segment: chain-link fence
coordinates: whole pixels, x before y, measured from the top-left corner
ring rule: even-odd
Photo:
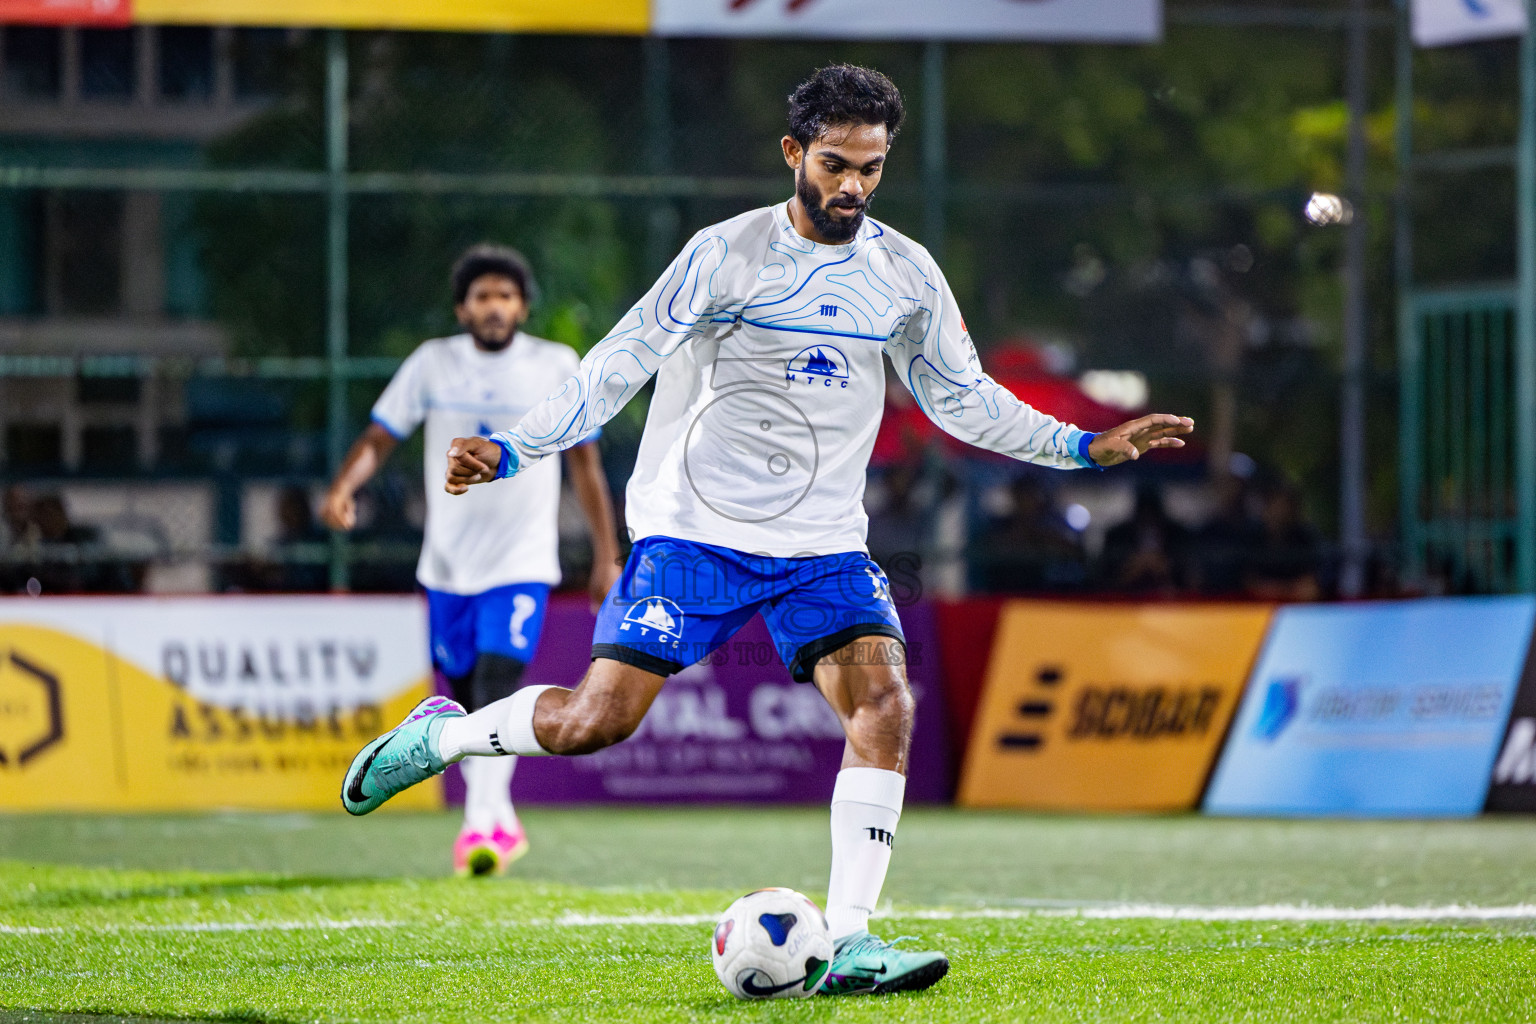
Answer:
[[[1181,457],[1106,476],[1038,473],[952,448],[893,396],[871,480],[872,546],[916,556],[920,585],[948,589],[1245,592],[1229,553],[1273,527],[1307,572],[1271,567],[1270,577],[1328,584],[1326,535],[1335,516],[1340,232],[1305,221],[1307,195],[1342,187],[1344,19],[1327,7],[1275,12],[1197,4],[1170,8],[1166,42],[1152,47],[881,43],[853,44],[138,27],[127,31],[4,27],[0,103],[0,384],[8,543],[3,556],[4,590],[408,589],[423,517],[421,443],[408,444],[366,493],[360,530],[342,540],[317,526],[313,504],[395,365],[423,339],[454,332],[447,268],[467,245],[489,238],[526,251],[543,287],[529,330],[584,350],[603,335],[695,229],[792,192],[779,148],[786,94],[815,67],[841,59],[881,68],[904,89],[910,110],[872,212],[933,249],[956,291],[987,367],[1029,401],[1079,412],[1091,430],[1147,405],[1196,416],[1202,440]],[[1390,139],[1372,138],[1372,306],[1390,309]],[[1371,444],[1392,446],[1391,317],[1372,321]],[[1372,14],[1371,110],[1390,117],[1394,16],[1384,4]],[[603,456],[615,494],[622,495],[645,412],[640,401],[605,432]],[[574,580],[588,551],[575,513],[563,527]],[[1394,466],[1373,464],[1373,493],[1392,493]],[[1373,509],[1376,536],[1391,535],[1391,502]],[[1154,532],[1162,560],[1137,552]]]

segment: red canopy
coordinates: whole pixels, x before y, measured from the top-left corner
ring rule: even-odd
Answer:
[[[1091,432],[1102,431],[1142,414],[1143,410],[1125,410],[1100,403],[1086,395],[1075,378],[1051,372],[1042,351],[1025,343],[1010,343],[991,350],[983,361],[983,368],[1000,384],[1029,406]],[[943,433],[921,412],[910,393],[898,383],[887,388],[884,415],[871,460],[872,465],[881,466],[917,457],[924,447],[942,434],[943,443],[975,457],[979,451]]]

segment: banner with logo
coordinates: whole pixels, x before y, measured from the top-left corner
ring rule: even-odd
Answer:
[[[186,23],[416,29],[457,31],[584,32],[616,34],[644,34],[648,28],[649,14],[647,0],[583,0],[579,4],[558,0],[368,0],[133,0],[136,21],[151,23]]]
[[[796,36],[847,39],[931,39],[1155,42],[1162,36],[1162,0],[945,0],[941,3],[930,0],[653,0],[653,32],[663,36]]]
[[[529,803],[619,802],[623,803],[728,802],[821,803],[829,801],[844,751],[844,734],[836,716],[814,685],[793,683],[761,618],[756,617],[711,657],[669,679],[636,733],[624,742],[588,756],[521,758],[513,783],[514,799]],[[947,802],[952,796],[951,768],[932,606],[921,602],[899,609],[907,640],[906,667],[918,706],[906,794],[909,802]],[[589,667],[594,619],[583,597],[571,596],[550,601],[541,645],[524,678],[531,683],[573,686]],[[462,792],[456,769],[449,769],[449,800]]]
[[[1194,809],[1272,614],[1267,606],[1169,605],[1095,605],[1015,601],[1003,609],[980,709],[972,732],[958,795],[964,806],[1119,811]]]
[[[1279,612],[1208,791],[1205,810],[1217,814],[1405,816],[1469,816],[1481,811],[1530,641],[1536,601],[1527,596],[1331,606],[1294,606]]]
[[[791,36],[832,39],[928,39],[1155,42],[1162,34],[1162,0],[875,0],[583,0],[457,0],[452,4],[429,0],[0,0],[0,23],[85,24],[201,24],[465,31],[580,32],[635,35],[784,37]],[[1479,5],[1508,3],[1520,0],[1475,0]]]
[[[125,26],[131,23],[132,11],[129,0],[0,0],[0,24],[72,24],[106,26]]]
[[[1412,0],[1412,32],[1415,43],[1424,48],[1488,39],[1523,35],[1527,25],[1526,0]]]
[[[262,808],[340,810],[339,781],[361,745],[402,718],[430,689],[423,606],[416,597],[345,597],[78,598],[0,599],[0,809],[150,810]],[[427,783],[397,797],[389,806],[422,809],[441,805],[441,785]]]

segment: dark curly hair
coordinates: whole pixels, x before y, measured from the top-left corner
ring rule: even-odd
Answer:
[[[837,64],[822,68],[789,95],[788,116],[790,133],[804,148],[832,127],[840,125],[885,125],[888,141],[894,140],[906,114],[899,89],[886,76],[877,71],[847,64]]]
[[[455,306],[464,303],[474,281],[487,274],[507,277],[517,284],[527,307],[533,307],[537,297],[537,286],[527,259],[513,248],[486,243],[471,246],[456,262],[450,275]]]

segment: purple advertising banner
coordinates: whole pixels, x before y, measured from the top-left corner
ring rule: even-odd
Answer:
[[[795,683],[780,660],[761,617],[756,617],[712,657],[670,678],[635,734],[623,743],[587,756],[522,758],[513,783],[513,799],[523,803],[829,802],[845,744],[837,717],[813,685]],[[934,615],[930,604],[916,603],[900,609],[908,644],[908,675],[918,704],[906,798],[910,802],[949,802],[953,793],[953,762],[949,746]],[[524,677],[530,683],[573,686],[588,668],[594,620],[582,595],[554,597],[548,609],[539,651]],[[448,800],[462,802],[462,781],[452,768],[447,777]]]

